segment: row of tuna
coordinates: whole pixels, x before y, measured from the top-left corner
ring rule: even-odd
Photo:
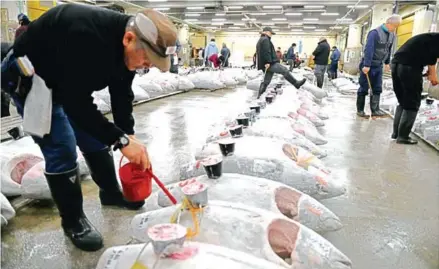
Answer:
[[[180,168],[181,181],[165,186],[177,201],[175,205],[162,190],[152,193],[146,201],[145,212],[135,216],[131,222],[132,237],[142,244],[110,247],[102,255],[96,268],[138,268],[175,268],[283,268],[306,269],[335,268],[344,269],[351,268],[351,260],[321,235],[341,229],[343,224],[334,213],[318,201],[342,195],[346,192],[342,180],[321,161],[328,154],[319,146],[328,143],[318,130],[329,116],[322,104],[328,101],[323,99],[321,91],[304,87],[300,90],[284,85],[284,80],[276,78],[261,99],[250,101],[249,106],[233,119],[226,119],[216,127],[203,146],[196,152],[194,162]],[[176,232],[183,226],[184,233]]]

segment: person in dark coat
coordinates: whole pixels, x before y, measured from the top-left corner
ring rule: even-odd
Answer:
[[[331,79],[336,79],[338,75],[338,63],[341,56],[341,54],[337,47],[333,45],[332,50],[333,51],[330,57],[331,62],[330,65],[329,72],[330,70]]]
[[[27,95],[32,87],[32,69],[52,91],[53,98],[52,115],[41,115],[52,118],[50,132],[43,137],[31,136],[41,149],[45,160],[45,175],[53,198],[61,217],[61,225],[65,234],[75,246],[84,251],[96,251],[103,247],[103,237],[85,216],[83,209],[83,199],[78,171],[76,144],[82,151],[93,180],[99,187],[100,202],[104,206],[112,206],[137,210],[144,205],[144,201],[127,201],[121,191],[116,174],[112,151],[120,150],[123,156],[144,171],[151,168],[146,147],[134,135],[134,121],[132,104],[134,95],[131,87],[136,71],[144,71],[154,66],[164,72],[170,69],[170,56],[176,52],[177,30],[171,21],[163,14],[152,9],[143,9],[133,16],[98,7],[74,4],[64,4],[52,8],[30,24],[28,28],[15,42],[12,49],[3,61],[1,69],[2,74],[1,87],[12,96],[17,107],[18,112],[22,117]],[[93,101],[92,92],[109,88],[114,122],[110,122],[97,108]]]
[[[224,67],[228,67],[229,63],[230,56],[231,54],[229,49],[225,43],[222,44],[221,55],[224,59],[222,63],[222,64]]]
[[[388,116],[380,108],[380,97],[382,90],[383,62],[386,71],[390,71],[390,61],[391,51],[395,38],[395,32],[402,20],[400,15],[395,14],[389,17],[385,23],[372,30],[368,33],[367,40],[364,49],[364,54],[359,66],[360,72],[359,82],[360,86],[357,92],[357,115],[360,117],[370,117],[364,112],[365,100],[369,90],[369,80],[371,85],[372,91],[370,98],[370,107],[372,116],[377,117]]]
[[[395,114],[393,128],[392,139],[397,139],[396,143],[403,144],[417,144],[416,140],[412,139],[409,135],[413,127],[421,102],[421,94],[423,90],[423,84],[422,73],[425,66],[429,66],[426,76],[433,86],[438,85],[438,77],[436,67],[439,57],[439,33],[425,33],[414,36],[403,44],[396,52],[393,57],[391,66],[392,74],[393,88],[399,104],[396,109]]]
[[[16,29],[15,35],[15,39],[17,39],[21,34],[27,30],[29,23],[30,25],[30,21],[29,19],[25,14],[21,13],[18,16],[18,21],[20,26]]]
[[[327,68],[330,51],[330,46],[327,41],[325,37],[320,38],[320,39],[316,48],[312,54],[314,59],[315,66],[314,69],[314,73],[317,81],[317,85],[319,88],[323,88],[324,76]]]
[[[296,43],[293,43],[289,49],[286,55],[287,61],[289,65],[289,71],[292,71],[294,67],[296,58],[295,50],[296,46]]]
[[[176,44],[176,48],[177,48],[175,53],[171,55],[170,56],[170,61],[171,65],[169,72],[171,73],[178,74],[178,66],[179,68],[178,61],[178,53],[180,52],[181,46],[180,42],[177,40]]]
[[[265,92],[273,77],[274,73],[282,74],[284,78],[298,89],[307,81],[304,79],[297,81],[287,68],[280,64],[275,51],[274,46],[271,41],[271,36],[275,34],[271,27],[264,27],[260,38],[256,46],[256,50],[257,58],[256,56],[257,66],[258,70],[263,70],[265,73],[264,79],[261,83],[257,99]]]
[[[10,116],[10,97],[2,88],[1,93],[1,118]],[[11,48],[12,47],[12,43],[6,42],[1,42],[1,60],[2,62]]]

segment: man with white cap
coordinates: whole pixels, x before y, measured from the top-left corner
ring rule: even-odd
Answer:
[[[256,46],[256,61],[258,70],[264,70],[265,72],[264,80],[262,82],[260,86],[257,98],[259,98],[265,92],[273,77],[274,73],[282,74],[286,80],[298,89],[306,82],[306,78],[299,81],[294,78],[287,68],[279,63],[274,46],[271,40],[272,35],[275,35],[271,27],[264,27],[259,40]]]
[[[2,89],[10,93],[17,106],[18,111],[22,116],[26,98],[32,84],[32,73],[21,64],[28,58],[27,66],[33,66],[35,73],[43,79],[53,94],[53,102],[50,133],[42,138],[34,136],[34,141],[40,146],[46,162],[45,173],[52,195],[60,214],[64,232],[76,247],[86,251],[95,251],[103,247],[103,239],[101,235],[85,216],[83,209],[83,199],[78,174],[76,144],[82,150],[93,179],[100,188],[99,195],[101,204],[131,209],[137,209],[143,206],[144,202],[133,202],[125,200],[117,181],[111,147],[115,150],[119,149],[129,161],[138,165],[144,170],[149,169],[150,165],[146,147],[134,137],[134,119],[132,115],[133,94],[131,86],[136,70],[146,70],[153,66],[168,72],[171,63],[169,55],[174,54],[176,49],[177,32],[175,27],[165,15],[151,9],[146,9],[132,16],[101,8],[75,4],[64,4],[51,9],[30,24],[27,30],[15,42],[13,49],[2,63]],[[114,123],[110,122],[101,114],[93,103],[92,92],[109,87]]]

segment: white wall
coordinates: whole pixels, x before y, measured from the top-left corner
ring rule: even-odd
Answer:
[[[252,57],[256,50],[256,45],[260,37],[260,34],[253,32],[249,33],[245,32],[218,32],[220,33],[215,33],[216,43],[219,49],[224,41],[232,51],[243,51],[246,58]],[[290,47],[293,42],[297,44],[296,50],[299,51],[299,46],[300,40],[302,43],[302,54],[305,53],[308,55],[310,55],[316,47],[320,37],[316,35],[309,35],[277,34],[272,37],[272,41],[276,49],[281,46],[282,53]],[[331,46],[335,45],[335,36],[326,38]]]
[[[371,28],[369,29],[373,29],[384,23],[388,16],[392,15],[393,11],[393,5],[391,4],[376,4],[372,9],[372,19]]]

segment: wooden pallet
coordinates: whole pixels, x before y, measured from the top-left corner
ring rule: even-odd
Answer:
[[[23,121],[21,117],[22,116],[16,115],[12,115],[14,116],[10,116],[1,118],[1,142],[12,139],[12,138],[8,133],[8,131],[16,127],[21,126],[22,126]]]

